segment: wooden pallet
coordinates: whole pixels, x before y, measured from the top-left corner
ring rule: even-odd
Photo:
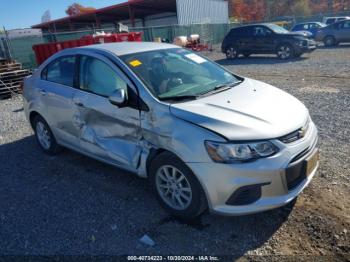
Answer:
[[[3,64],[1,65],[0,63],[0,73],[6,72],[14,70],[20,70],[22,69],[22,65],[19,63],[9,63],[7,64]]]
[[[1,59],[0,60],[0,98],[6,98],[12,96],[12,94],[21,92],[23,79],[30,74],[29,70],[23,69],[21,64],[14,61],[5,61]]]

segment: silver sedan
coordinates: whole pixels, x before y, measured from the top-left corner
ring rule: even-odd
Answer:
[[[240,215],[258,212],[282,206],[293,200],[309,183],[315,174],[318,166],[317,130],[305,106],[294,97],[270,85],[254,80],[238,76],[204,57],[173,45],[152,43],[113,43],[63,50],[45,61],[24,84],[24,106],[27,118],[34,130],[39,145],[47,154],[55,154],[65,147],[120,168],[128,170],[150,180],[153,190],[164,208],[177,217],[194,218],[207,209],[213,212],[229,215]]]

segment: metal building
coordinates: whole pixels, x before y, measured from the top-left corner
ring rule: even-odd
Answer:
[[[122,23],[132,27],[140,27],[163,26],[179,24],[184,25],[202,23],[226,23],[229,21],[228,8],[228,4],[227,0],[129,0],[129,1],[119,4],[95,10],[87,13],[66,17],[35,25],[31,28],[36,28],[51,32],[66,31],[72,31],[91,28],[104,28],[114,26],[118,23]]]
[[[228,12],[228,2],[223,0],[177,0],[177,12],[178,24],[183,25],[198,23],[227,23],[229,19]]]

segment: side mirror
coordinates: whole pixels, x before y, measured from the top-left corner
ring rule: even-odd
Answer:
[[[115,105],[119,107],[123,107],[125,106],[127,101],[127,97],[126,93],[124,89],[118,89],[114,91],[112,95],[108,98],[111,104]]]

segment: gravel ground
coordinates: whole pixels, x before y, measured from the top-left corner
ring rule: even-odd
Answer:
[[[61,254],[70,255],[171,254],[200,254],[231,255],[236,258],[252,255],[280,255],[292,258],[297,256],[323,255],[327,258],[349,259],[350,203],[349,197],[350,165],[350,105],[350,45],[345,45],[327,50],[322,48],[307,56],[288,62],[282,62],[271,56],[255,56],[228,62],[219,51],[206,54],[212,59],[241,75],[268,82],[294,95],[306,104],[320,132],[321,165],[318,174],[310,185],[293,204],[272,211],[241,217],[224,217],[208,214],[190,223],[179,222],[170,217],[162,210],[149,190],[146,181],[124,171],[119,170],[68,150],[55,157],[44,155],[37,146],[30,128],[24,117],[20,96],[0,102],[0,255],[44,255]],[[145,233],[157,243],[152,248],[138,241]]]

